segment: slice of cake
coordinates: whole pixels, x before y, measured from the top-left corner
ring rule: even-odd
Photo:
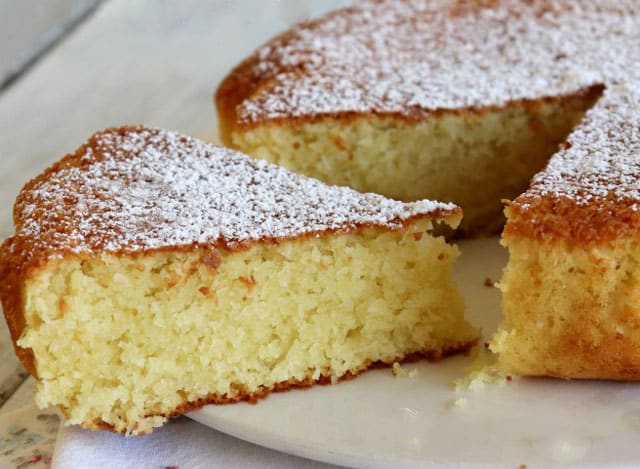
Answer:
[[[608,91],[570,137],[564,149],[552,158],[547,168],[534,179],[531,188],[508,206],[503,242],[509,248],[510,260],[500,284],[503,295],[504,322],[491,344],[492,350],[499,353],[499,367],[511,373],[572,378],[640,380],[640,89],[623,94],[618,90]]]
[[[40,406],[59,405],[70,423],[134,434],[149,432],[168,418],[206,404],[258,399],[269,392],[350,378],[374,365],[421,357],[435,359],[470,348],[478,333],[464,321],[462,300],[451,280],[451,266],[459,251],[430,233],[435,224],[458,225],[462,213],[455,205],[425,201],[403,203],[302,177],[277,166],[171,132],[139,127],[123,127],[96,133],[87,143],[24,186],[14,209],[15,233],[0,249],[0,295],[18,356],[38,381],[37,400]]]

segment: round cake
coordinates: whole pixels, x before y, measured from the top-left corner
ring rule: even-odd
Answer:
[[[573,378],[640,379],[640,288],[638,235],[640,230],[640,66],[640,4],[636,1],[557,1],[369,0],[295,27],[262,46],[225,78],[216,93],[222,139],[229,145],[320,179],[409,201],[423,197],[459,203],[466,214],[461,227],[466,232],[491,231],[500,226],[501,199],[509,199],[503,241],[510,251],[510,261],[501,283],[505,320],[492,344],[504,369],[515,373]]]

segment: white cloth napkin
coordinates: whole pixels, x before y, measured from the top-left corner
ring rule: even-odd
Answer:
[[[124,469],[129,468],[177,469],[206,468],[294,468],[315,469],[336,467],[289,455],[254,445],[216,431],[184,417],[172,421],[161,428],[155,430],[152,434],[140,437],[126,437],[105,431],[93,432],[76,427],[66,427],[61,425],[52,460],[52,469],[61,469],[115,467]]]

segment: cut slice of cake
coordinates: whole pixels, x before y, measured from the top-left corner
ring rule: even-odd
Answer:
[[[606,93],[567,141],[564,149],[552,158],[547,168],[535,177],[531,188],[507,207],[507,221],[502,240],[509,250],[510,258],[500,285],[503,296],[504,321],[491,344],[491,349],[499,354],[499,368],[511,373],[571,378],[627,380],[640,380],[640,111],[640,89],[616,90]]]
[[[26,185],[18,197],[14,210],[15,232],[0,248],[0,295],[18,356],[38,381],[37,400],[40,406],[59,405],[71,423],[133,434],[144,434],[174,415],[212,403],[257,399],[271,391],[347,379],[375,365],[422,357],[434,359],[469,349],[478,335],[463,319],[463,302],[451,279],[451,269],[458,250],[430,232],[438,222],[456,227],[462,214],[455,205],[425,201],[403,203],[302,177],[280,167],[172,132],[138,127],[122,127],[96,133],[87,143]]]

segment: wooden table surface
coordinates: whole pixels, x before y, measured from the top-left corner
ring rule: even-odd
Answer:
[[[170,2],[154,0],[74,0],[24,1],[0,0],[0,154],[0,239],[9,236],[13,230],[11,216],[13,202],[22,185],[49,165],[80,145],[95,131],[113,125],[138,123],[172,129],[196,136],[215,136],[216,119],[212,102],[212,94],[218,82],[231,67],[265,40],[292,23],[348,2],[320,0],[242,0],[245,14],[237,14],[232,0],[189,0]],[[34,384],[15,358],[6,324],[0,320],[0,415],[33,400]]]

